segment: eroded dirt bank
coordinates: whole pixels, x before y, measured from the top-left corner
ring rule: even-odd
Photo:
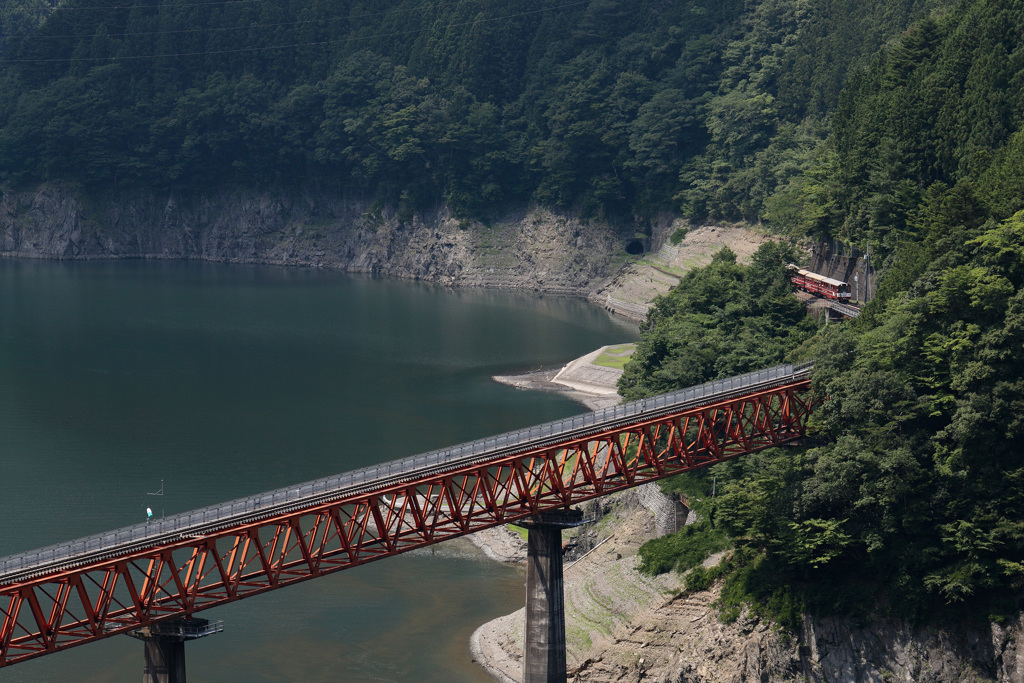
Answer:
[[[585,295],[627,317],[642,318],[651,299],[671,288],[688,268],[705,263],[721,246],[730,246],[743,261],[767,237],[740,227],[696,226],[675,246],[668,237],[684,223],[668,217],[653,226],[647,254],[638,260],[625,256],[625,244],[635,233],[537,208],[486,226],[461,222],[439,210],[434,215],[405,220],[341,190],[318,188],[293,192],[226,191],[191,197],[141,192],[91,196],[69,186],[49,185],[0,197],[0,256],[69,259],[120,258],[161,258],[322,267],[465,286],[496,286]],[[930,681],[941,683],[982,680],[1024,683],[1024,648],[1018,645],[1023,622],[915,629],[898,622],[881,620],[864,629],[842,619],[808,620],[796,638],[782,635],[770,624],[745,614],[729,625],[719,622],[713,604],[717,593],[683,594],[677,575],[651,579],[636,572],[637,547],[654,533],[650,512],[630,502],[628,491],[620,500],[601,504],[611,511],[592,531],[592,551],[566,570],[571,680],[688,682],[747,681]],[[506,680],[519,680],[522,612],[483,625],[473,639],[480,659]],[[514,557],[516,541],[507,534],[490,541],[495,557]]]
[[[569,680],[576,683],[597,682],[719,683],[806,681],[840,683],[907,681],[950,683],[965,681],[997,681],[1011,683],[1024,682],[1024,647],[1018,646],[1024,625],[1024,614],[1005,624],[963,624],[956,627],[925,625],[916,628],[892,618],[881,618],[865,626],[843,618],[805,618],[799,633],[783,633],[773,624],[746,611],[724,624],[715,605],[721,586],[698,592],[686,592],[682,575],[672,573],[650,578],[637,571],[639,547],[655,535],[654,516],[641,503],[637,488],[586,503],[586,517],[599,520],[568,542],[565,573],[566,631]],[[524,608],[480,626],[470,639],[474,659],[502,683],[522,681],[524,634]],[[497,560],[522,563],[526,553],[524,540],[504,527],[475,534],[473,540]],[[721,560],[722,554],[705,563],[709,565]],[[606,389],[615,387],[609,376]]]

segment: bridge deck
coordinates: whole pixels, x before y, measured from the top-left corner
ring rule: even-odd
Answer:
[[[390,484],[439,473],[468,464],[478,464],[495,458],[579,438],[625,425],[640,418],[647,419],[748,393],[752,390],[796,381],[809,375],[811,365],[782,365],[576,416],[546,423],[356,470],[270,491],[9,556],[0,558],[0,585],[76,566],[85,562],[117,556],[137,548],[156,545],[231,526],[258,521],[267,517],[383,487]]]
[[[811,365],[784,365],[280,489],[0,559],[0,667],[195,612],[549,510],[563,509],[596,497],[800,438],[812,405],[808,393]]]

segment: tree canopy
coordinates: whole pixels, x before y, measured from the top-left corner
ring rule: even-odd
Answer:
[[[801,205],[805,232],[869,240],[888,254],[877,296],[854,322],[824,327],[801,346],[798,337],[761,345],[763,366],[784,355],[815,358],[813,389],[820,402],[811,425],[821,445],[793,450],[770,450],[676,480],[672,486],[693,492],[706,521],[705,530],[643,549],[651,570],[671,567],[671,543],[689,550],[678,555],[682,568],[694,564],[693,548],[714,547],[727,537],[736,549],[732,561],[716,572],[727,578],[723,604],[744,595],[792,626],[800,608],[866,614],[883,605],[909,618],[1000,617],[1018,609],[1013,599],[1024,587],[1024,433],[1024,176],[1021,171],[1021,98],[1024,94],[1024,10],[1015,4],[977,0],[917,23],[844,88],[831,135],[768,205],[779,212],[786,201]],[[716,376],[717,369],[698,354],[665,358],[647,366],[648,352],[626,373],[638,394],[677,387],[657,382],[669,372],[683,384]],[[640,347],[656,345],[664,333],[674,340],[703,314],[698,306],[669,308],[666,300],[652,312]],[[730,307],[750,306],[756,291],[734,288]],[[691,283],[718,277],[715,265],[688,278]],[[717,495],[709,497],[705,477],[715,478]],[[707,579],[707,571],[697,570],[694,586]],[[669,298],[687,300],[685,291]]]
[[[0,179],[8,185],[65,179],[91,187],[205,188],[216,182],[264,185],[320,180],[354,187],[413,209],[443,202],[464,215],[482,216],[530,201],[576,209],[585,215],[644,218],[664,209],[702,216],[758,219],[765,199],[811,159],[851,68],[867,62],[886,41],[943,0],[905,0],[865,3],[848,0],[724,0],[584,0],[562,4],[541,0],[378,0],[211,1],[67,0],[54,8],[44,0],[9,0],[3,12],[0,90]]]

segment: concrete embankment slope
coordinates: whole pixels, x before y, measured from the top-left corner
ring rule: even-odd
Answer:
[[[610,280],[590,296],[590,300],[626,318],[643,321],[654,298],[667,292],[691,269],[709,264],[714,254],[724,247],[730,248],[737,256],[738,262],[747,263],[759,246],[770,239],[767,235],[747,227],[709,225],[691,226],[681,219],[656,225],[651,240],[652,250],[641,258],[627,264]],[[677,231],[686,233],[676,244],[672,244],[671,235]]]
[[[608,356],[625,359],[633,353],[634,345],[624,345],[619,347],[605,346],[567,364],[552,378],[553,382],[578,391],[606,397],[616,402],[620,400],[617,389],[617,383],[623,372],[621,368],[600,364],[600,358]]]
[[[559,392],[582,403],[592,410],[597,410],[617,404],[622,401],[617,392],[617,383],[622,374],[621,364],[632,354],[635,348],[634,343],[612,346],[604,346],[559,368],[540,370],[524,374],[494,376],[495,381],[522,389]]]

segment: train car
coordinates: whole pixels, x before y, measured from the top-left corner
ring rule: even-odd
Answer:
[[[851,298],[851,291],[848,283],[831,278],[803,269],[790,264],[791,280],[798,289],[825,298],[847,303]]]

